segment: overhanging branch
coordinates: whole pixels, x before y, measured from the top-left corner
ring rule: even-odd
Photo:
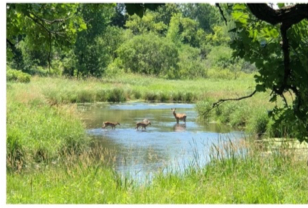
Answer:
[[[253,15],[262,20],[274,25],[281,23],[280,30],[282,41],[283,60],[284,66],[284,76],[282,81],[279,86],[273,86],[273,91],[277,94],[281,96],[287,102],[283,94],[285,91],[292,90],[298,98],[298,102],[296,108],[295,106],[295,111],[299,111],[302,101],[302,99],[296,87],[292,86],[288,82],[292,76],[292,71],[290,65],[290,56],[289,41],[287,37],[287,30],[293,25],[298,23],[304,19],[308,19],[308,4],[298,4],[285,7],[275,10],[266,4],[247,4],[248,7],[253,14]]]
[[[221,99],[218,101],[214,103],[213,104],[212,108],[218,107],[220,104],[226,101],[237,101],[248,98],[252,97],[257,91],[258,90],[254,90],[252,93],[246,96],[241,97],[237,98]]]
[[[279,23],[283,23],[288,27],[299,22],[304,19],[308,19],[308,4],[299,4],[293,5],[276,10],[271,8],[271,7],[266,4],[257,4],[249,3],[247,5],[250,10],[257,18],[267,22],[273,25],[275,25]]]

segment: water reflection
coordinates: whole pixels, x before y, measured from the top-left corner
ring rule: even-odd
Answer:
[[[173,130],[176,132],[186,131],[186,123],[182,124],[180,124],[176,123],[175,125],[174,123]]]

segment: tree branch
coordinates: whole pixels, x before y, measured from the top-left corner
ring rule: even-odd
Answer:
[[[219,4],[220,3],[217,3],[214,5],[218,7],[221,14],[224,20],[226,25],[227,25],[227,21],[221,8]]]
[[[51,42],[52,36],[51,38],[52,32],[53,31],[48,30],[44,25],[44,24],[39,21],[40,19],[39,20],[32,17],[31,16],[30,14],[26,15],[31,19],[37,24],[41,26],[43,29],[47,31],[49,37],[50,45],[48,56],[48,60],[49,70],[50,73],[51,61]]]
[[[292,25],[297,23],[304,19],[308,19],[308,4],[299,4],[293,5],[276,10],[271,8],[271,7],[266,4],[257,4],[249,3],[247,5],[250,10],[257,18],[267,22],[273,25],[275,25],[279,23],[284,23],[287,28],[288,28]]]
[[[294,92],[298,99],[298,103],[295,109],[297,111],[299,111],[302,99],[296,87],[290,85],[288,82],[292,75],[292,72],[290,66],[290,55],[289,42],[287,36],[287,30],[293,25],[298,23],[304,19],[308,19],[308,4],[298,4],[289,6],[276,10],[273,9],[266,4],[246,4],[250,10],[257,18],[267,22],[273,25],[281,23],[280,30],[282,41],[283,60],[284,66],[284,76],[281,84],[277,88],[273,87],[273,91],[277,94],[281,96],[286,101],[285,97],[284,97],[283,93],[289,89],[290,89]]]
[[[51,24],[64,22],[72,17],[67,17],[69,18],[59,19],[50,20],[44,19],[42,18],[43,21],[47,24]]]
[[[254,90],[252,93],[246,96],[241,97],[237,98],[221,99],[218,101],[214,103],[213,104],[212,108],[218,107],[220,104],[226,101],[237,101],[248,98],[252,97],[257,91],[258,90]]]
[[[289,49],[289,42],[287,36],[287,28],[284,23],[283,23],[280,28],[282,39],[282,47],[284,60],[284,77],[282,85],[279,90],[279,94],[282,94],[287,85],[287,80],[288,82],[289,77],[291,74],[290,64]]]
[[[15,47],[15,45],[8,39],[6,39],[7,43],[9,44],[11,48]]]
[[[47,24],[49,25],[48,21],[47,23],[46,20],[39,17],[33,13],[28,13],[30,14],[26,15],[28,17],[34,21],[34,22],[42,27],[49,33],[56,34],[54,35],[59,35],[61,34],[61,30],[55,31],[57,30],[50,30],[44,25]],[[32,15],[36,18],[34,18],[30,15]],[[64,20],[70,19],[68,18]]]
[[[26,14],[27,18],[28,17],[34,22],[39,25],[45,30],[46,30],[47,33],[51,33],[51,31],[46,28],[43,24],[44,23],[41,23],[38,19],[34,18],[29,14]]]

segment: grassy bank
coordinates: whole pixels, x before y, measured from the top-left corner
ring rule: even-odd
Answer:
[[[44,95],[29,86],[26,85],[22,86],[12,86],[8,87],[7,94],[7,115],[6,119],[7,127],[7,170],[11,171],[20,170],[31,166],[41,162],[49,162],[56,161],[65,154],[82,151],[88,144],[88,139],[85,133],[83,124],[78,116],[76,105],[63,105],[56,107],[51,107],[48,101]]]
[[[12,174],[7,175],[7,203],[11,204],[22,203],[55,204],[138,204],[183,204],[187,203],[198,204],[230,204],[234,203],[257,204],[308,204],[308,188],[307,167],[304,161],[298,161],[292,152],[287,153],[280,149],[270,154],[262,154],[254,149],[255,145],[244,143],[229,143],[222,144],[223,150],[215,147],[211,153],[212,161],[209,165],[198,169],[194,167],[188,169],[183,173],[176,172],[162,173],[157,174],[150,185],[139,185],[129,180],[121,180],[119,175],[110,168],[106,167],[103,159],[93,161],[90,156],[91,152],[79,157],[77,161],[62,165],[45,167],[30,173]]]
[[[225,95],[247,94],[252,91],[254,85],[252,75],[248,75],[244,79],[238,80],[201,79],[199,80],[168,80],[146,76],[130,74],[125,74],[116,78],[92,79],[82,80],[59,78],[51,78],[33,77],[30,83],[26,84],[18,83],[12,85],[16,89],[21,89],[26,88],[29,90],[35,90],[40,93],[52,104],[84,102],[122,102],[132,100],[139,100],[162,102],[192,102],[209,97],[215,97]]]
[[[203,100],[196,103],[196,109],[198,113],[198,120],[205,122],[212,122],[219,123],[232,126],[234,128],[242,129],[248,133],[252,133],[256,136],[275,137],[291,138],[293,135],[289,134],[291,126],[283,122],[278,128],[273,126],[273,120],[268,116],[269,112],[276,106],[283,105],[282,101],[278,101],[274,103],[269,102],[269,93],[263,92],[265,93],[259,93],[248,99],[237,101],[227,101],[215,108],[212,108],[214,103],[220,100],[214,97],[209,97]],[[241,96],[229,97],[225,96],[224,98],[237,98]],[[285,96],[290,100],[291,100],[290,94]]]

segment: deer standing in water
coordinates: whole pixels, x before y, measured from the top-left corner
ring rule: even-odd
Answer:
[[[171,109],[175,118],[176,118],[178,124],[179,122],[179,120],[183,120],[186,124],[186,114],[184,114],[176,113],[175,110],[177,109],[173,108],[175,109]]]
[[[102,128],[107,128],[105,127],[111,126],[113,130],[116,126],[116,125],[120,125],[121,124],[117,122],[113,122],[105,121],[107,122],[103,122],[103,124]]]
[[[145,129],[146,131],[146,127],[149,125],[151,125],[151,122],[149,121],[145,122],[145,120],[141,122],[137,122],[136,125],[136,129],[138,130],[141,125],[142,129]]]

